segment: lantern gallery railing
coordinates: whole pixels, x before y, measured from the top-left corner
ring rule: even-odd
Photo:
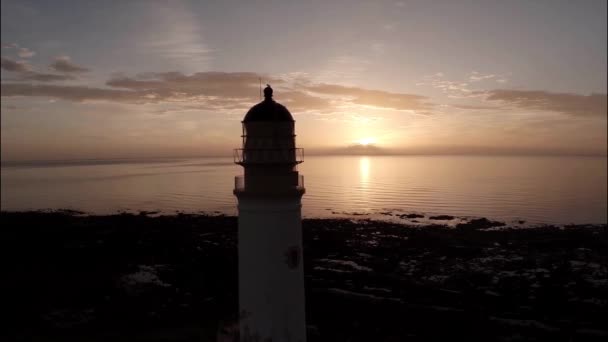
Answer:
[[[287,148],[281,149],[277,148],[273,149],[248,149],[234,149],[234,162],[238,164],[273,164],[277,163],[296,164],[302,163],[304,158],[304,150],[301,148]]]
[[[240,176],[235,176],[234,183],[234,189],[237,191],[244,191],[246,187],[245,181],[245,177],[242,175],[238,175]],[[297,185],[294,186],[294,188],[299,189],[303,189],[304,187],[304,179],[303,175],[298,175],[297,181]]]

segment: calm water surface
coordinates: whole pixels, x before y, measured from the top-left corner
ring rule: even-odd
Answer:
[[[307,192],[303,200],[303,212],[306,217],[329,217],[349,215],[355,212],[376,215],[386,211],[463,216],[480,216],[512,222],[521,219],[534,223],[607,223],[607,159],[603,157],[491,157],[465,156],[309,156],[299,168],[304,175]],[[68,208],[93,213],[111,213],[119,210],[176,212],[218,211],[229,214],[236,214],[236,200],[232,194],[234,183],[233,176],[242,173],[241,167],[233,164],[231,158],[202,158],[198,159],[160,160],[141,162],[97,163],[10,165],[2,166],[1,179],[1,210],[49,209]]]

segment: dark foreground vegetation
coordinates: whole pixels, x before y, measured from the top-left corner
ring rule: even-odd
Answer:
[[[308,341],[387,341],[450,340],[559,341],[608,340],[608,236],[606,226],[539,227],[527,229],[496,228],[498,223],[481,219],[453,228],[437,225],[413,227],[381,221],[338,219],[309,219],[304,222]],[[236,235],[237,217],[177,214],[173,216],[152,217],[145,215],[82,216],[67,212],[3,213],[1,217],[4,267],[2,271],[4,324],[1,340],[104,341],[215,341],[231,334],[238,309]]]

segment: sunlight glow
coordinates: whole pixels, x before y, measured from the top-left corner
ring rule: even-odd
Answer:
[[[361,145],[366,146],[375,142],[375,139],[370,137],[366,137],[358,140],[357,143]]]

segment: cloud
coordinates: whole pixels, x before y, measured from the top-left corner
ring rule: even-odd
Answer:
[[[502,109],[501,107],[493,106],[473,105],[452,105],[452,107],[460,109],[473,110],[491,110]]]
[[[292,90],[290,91],[280,92],[280,102],[287,106],[290,110],[301,111],[324,111],[333,110],[332,102],[327,99],[309,94],[305,92]]]
[[[474,71],[473,71],[469,77],[469,81],[472,82],[477,82],[482,81],[487,79],[491,79],[495,77],[497,75],[491,74],[482,74],[478,72]]]
[[[436,74],[424,76],[420,82],[416,83],[419,87],[420,85],[429,86],[440,90],[450,98],[466,98],[479,96],[480,95],[475,95],[473,90],[469,86],[469,82],[459,81],[454,81],[448,80],[444,78],[445,75],[441,72],[437,72]]]
[[[89,69],[79,66],[71,62],[70,58],[67,56],[62,56],[56,58],[54,62],[50,66],[50,68],[58,72],[69,73],[78,73],[85,72],[89,71]]]
[[[497,82],[503,84],[509,82],[505,75],[489,74],[482,74],[474,70],[466,79],[461,81],[455,80],[448,80],[442,72],[438,72],[434,74],[424,76],[421,81],[416,83],[417,86],[429,86],[440,90],[450,98],[455,99],[462,99],[482,97],[484,93],[479,88],[479,86],[481,81],[493,79]]]
[[[167,72],[165,73],[147,73],[134,78],[126,77],[114,78],[105,83],[110,87],[127,89],[141,93],[146,93],[147,98],[162,101],[175,101],[200,103],[212,108],[227,107],[234,109],[248,107],[252,103],[259,101],[259,80],[261,76],[265,83],[271,83],[280,95],[281,102],[293,110],[321,110],[330,108],[330,101],[320,97],[311,95],[300,90],[285,86],[285,82],[282,78],[271,77],[249,72],[228,73],[224,72],[205,72],[186,75],[176,72]]]
[[[2,69],[13,72],[18,73],[18,77],[14,80],[23,81],[36,81],[45,82],[62,81],[75,79],[73,76],[64,74],[57,74],[43,73],[37,72],[32,70],[30,65],[23,61],[14,61],[10,59],[2,57],[1,64]]]
[[[259,74],[248,72],[237,72],[233,73],[217,72],[204,72],[187,75],[177,72],[165,72],[163,73],[147,73],[132,77],[123,76],[115,77],[106,82],[107,86],[128,90],[136,94],[140,94],[151,100],[158,101],[174,101],[215,104],[220,104],[254,102],[259,100]],[[281,84],[283,80],[267,77],[263,77],[265,81],[274,84]]]
[[[25,62],[23,61],[15,61],[1,56],[0,61],[0,65],[1,69],[3,69],[7,71],[16,72],[26,72],[31,70],[31,66]]]
[[[36,54],[34,51],[30,50],[27,48],[20,48],[17,53],[19,57],[24,58],[29,58],[35,55]]]
[[[22,58],[29,58],[37,54],[33,51],[27,48],[23,47],[20,48],[18,44],[16,43],[9,43],[7,44],[2,44],[2,48],[9,49],[18,49],[17,51],[17,55]]]
[[[401,110],[427,111],[431,108],[431,104],[424,102],[427,98],[424,96],[398,93],[394,93],[378,90],[374,90],[330,84],[318,84],[305,87],[305,89],[311,92],[324,95],[329,95],[341,97],[344,101],[356,104],[392,109]]]
[[[1,91],[2,97],[25,96],[44,97],[48,97],[73,101],[79,102],[89,100],[123,101],[136,100],[138,97],[132,97],[132,92],[117,90],[78,86],[48,85],[16,83],[1,83]]]
[[[78,102],[95,101],[104,101],[136,104],[149,103],[171,103],[175,105],[185,105],[200,109],[224,109],[237,108],[244,109],[259,100],[259,82],[258,75],[253,73],[197,73],[190,76],[175,72],[147,74],[145,79],[122,77],[110,79],[106,84],[111,88],[105,88],[78,86],[68,86],[52,84],[46,85],[37,85],[14,83],[2,83],[2,97],[21,96],[29,96],[48,97]],[[281,98],[296,101],[298,106],[302,106],[302,101],[306,101],[306,96],[292,91],[281,92]],[[279,85],[281,80],[274,80]],[[308,100],[308,104],[314,103]]]
[[[133,90],[148,90],[163,94],[168,93],[182,93],[190,95],[199,95],[203,94],[211,96],[246,97],[257,97],[259,93],[259,79],[261,75],[249,72],[237,72],[233,73],[219,72],[203,72],[187,75],[177,72],[166,72],[162,73],[149,73],[141,74],[136,77],[116,77],[109,80],[106,85],[117,88],[123,88]],[[266,82],[274,84],[282,83],[281,79],[262,76]]]
[[[556,112],[578,117],[606,117],[607,113],[607,94],[597,94],[585,95],[566,93],[554,93],[543,91],[510,90],[502,89],[498,89],[485,92],[479,92],[486,95],[486,101],[499,101],[504,105],[511,106],[516,108],[534,110],[542,110]]]
[[[164,103],[196,109],[217,110],[238,109],[244,111],[259,100],[259,78],[261,77],[275,89],[275,98],[293,111],[335,112],[339,107],[358,106],[370,106],[387,109],[406,110],[428,113],[433,105],[425,102],[426,97],[418,95],[397,93],[324,83],[318,84],[299,78],[296,83],[277,77],[273,77],[247,72],[228,73],[224,72],[204,72],[187,75],[177,72],[148,73],[130,77],[122,75],[115,76],[106,82],[107,88],[99,88],[79,86],[68,86],[52,84],[46,85],[33,85],[14,83],[2,83],[2,96],[40,96],[79,102],[88,101],[102,101],[138,104],[145,103]],[[30,74],[28,77],[42,80],[43,76]],[[55,77],[48,75],[49,79]]]
[[[75,79],[76,78],[70,75],[60,74],[53,74],[33,72],[27,72],[22,74],[20,80],[28,80],[44,82],[62,81]]]
[[[293,110],[322,110],[330,107],[330,102],[327,100],[290,87],[286,87],[284,79],[247,72],[237,72],[233,73],[219,72],[204,72],[187,75],[176,72],[166,72],[164,73],[146,73],[134,78],[126,77],[120,77],[111,79],[105,84],[111,87],[127,89],[141,94],[146,93],[146,98],[160,101],[185,102],[191,102],[200,104],[207,108],[220,109],[218,108],[244,109],[259,100],[259,83],[260,77],[267,83],[272,84],[276,92],[280,94],[281,102]]]

